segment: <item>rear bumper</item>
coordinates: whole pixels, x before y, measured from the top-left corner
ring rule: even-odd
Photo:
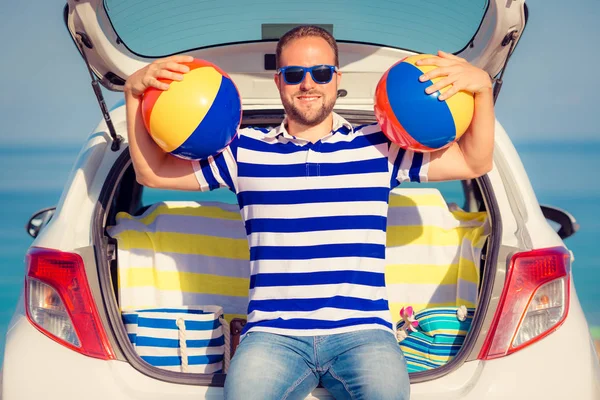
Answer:
[[[600,367],[581,308],[574,296],[569,316],[560,329],[542,340],[510,356],[490,361],[477,361],[466,363],[457,370],[439,379],[411,385],[411,400],[442,399],[471,400],[494,399],[564,399],[575,398],[585,400],[600,399]],[[175,384],[157,380],[142,374],[123,361],[104,361],[81,355],[62,346],[48,338],[31,325],[23,315],[17,315],[8,331],[2,379],[2,400],[32,399],[63,400],[74,399],[155,400],[167,398],[177,398],[182,400],[223,399],[223,388]],[[323,390],[316,390],[309,399],[333,399]]]

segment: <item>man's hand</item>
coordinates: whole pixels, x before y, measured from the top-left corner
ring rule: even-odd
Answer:
[[[419,79],[423,82],[434,78],[443,77],[443,78],[426,89],[426,93],[431,94],[448,86],[452,86],[438,97],[441,100],[446,100],[455,94],[460,91],[466,91],[476,95],[480,93],[492,91],[492,82],[487,72],[470,64],[464,59],[442,51],[438,51],[438,57],[431,57],[422,59],[417,61],[415,65],[422,66],[435,66],[438,67],[422,75]]]
[[[180,63],[193,62],[193,57],[184,55],[176,55],[170,57],[156,60],[145,67],[133,73],[127,80],[124,89],[126,93],[130,93],[134,98],[140,98],[146,90],[151,87],[162,90],[168,90],[169,84],[159,81],[159,78],[177,81],[183,80],[183,74],[189,72],[189,67]]]
[[[493,154],[495,119],[491,77],[485,71],[470,64],[465,60],[456,56],[440,51],[437,56],[424,58],[416,62],[418,66],[432,66],[437,67],[423,74],[421,81],[437,78],[441,79],[426,89],[429,94],[439,90],[445,89],[437,99],[446,100],[460,91],[471,92],[474,96],[475,100],[474,104],[475,108],[473,118],[469,127],[457,143],[443,149],[432,152],[429,165],[428,179],[432,181],[474,179],[490,171],[493,166]]]

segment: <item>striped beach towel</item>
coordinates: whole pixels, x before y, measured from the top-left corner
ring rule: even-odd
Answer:
[[[415,331],[408,331],[408,336],[399,342],[406,359],[408,372],[420,372],[439,367],[451,361],[458,353],[470,328],[474,313],[474,308],[468,308],[461,319],[458,307],[429,308],[415,314],[415,319],[419,323]],[[399,331],[406,322],[401,320],[396,326]]]
[[[152,205],[141,216],[132,216],[126,213],[119,213],[116,218],[116,225],[107,229],[109,235],[118,240],[118,285],[119,303],[122,311],[150,308],[204,305],[220,305],[228,322],[233,318],[245,318],[248,302],[248,292],[250,271],[248,246],[245,231],[237,205],[205,202],[161,202]]]
[[[416,311],[438,307],[466,306],[473,309],[477,303],[480,274],[481,252],[490,231],[488,216],[486,212],[465,212],[454,204],[447,205],[441,193],[435,189],[395,189],[390,197],[388,220],[386,256],[386,282],[390,309],[394,323],[400,321],[399,312],[402,307],[410,306]]]

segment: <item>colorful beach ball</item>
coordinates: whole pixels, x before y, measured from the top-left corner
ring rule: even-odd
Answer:
[[[469,126],[473,117],[474,107],[474,99],[472,94],[464,91],[460,91],[448,99],[441,101],[437,97],[449,88],[448,87],[428,95],[425,89],[443,78],[437,78],[423,82],[419,81],[421,74],[434,70],[435,66],[416,66],[416,60],[434,56],[426,54],[407,57],[393,65],[382,77],[378,83],[376,90],[374,108],[376,117],[383,131],[390,140],[397,143],[400,147],[420,152],[427,152],[437,150],[448,146],[462,136]]]
[[[234,138],[240,125],[242,111],[240,95],[234,83],[228,75],[217,66],[209,62],[195,59],[192,63],[183,63],[191,69],[185,74],[182,81],[159,80],[170,83],[169,89],[165,91],[150,87],[144,94],[142,101],[142,115],[147,130],[156,143],[166,152],[178,157],[189,160],[200,160],[220,153]]]

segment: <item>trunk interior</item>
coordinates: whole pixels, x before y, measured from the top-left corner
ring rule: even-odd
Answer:
[[[126,150],[118,160],[105,184],[96,216],[96,237],[100,283],[114,337],[122,352],[121,357],[143,373],[158,379],[175,383],[219,386],[223,384],[229,359],[233,356],[244,321],[244,308],[247,303],[248,277],[242,247],[245,239],[242,220],[236,220],[237,201],[235,195],[225,188],[206,193],[169,191],[141,187],[136,181],[129,155]],[[501,226],[496,205],[487,177],[471,181],[415,184],[402,184],[398,193],[392,194],[388,216],[388,245],[386,277],[391,314],[407,361],[412,382],[424,382],[443,376],[476,356],[475,343],[491,293]],[[167,336],[144,328],[144,312],[158,312],[158,319],[168,310],[187,313],[194,318],[179,325],[177,318],[188,318],[176,312]],[[279,124],[284,116],[280,110],[244,112],[242,126],[272,127]],[[433,261],[420,261],[419,266],[396,256],[417,243]],[[355,125],[374,122],[373,113],[335,110]],[[422,224],[412,236],[405,233],[415,231],[415,222],[408,223],[394,222],[392,216],[397,209],[410,210]],[[202,234],[188,232],[186,227],[201,224],[207,218],[218,218],[216,228],[205,229]],[[209,323],[210,331],[194,331],[193,325]],[[237,224],[229,236],[216,232],[224,231]],[[208,306],[222,307],[223,317]],[[420,323],[415,329],[409,327],[415,319]],[[241,272],[224,273],[240,266]],[[172,221],[192,221],[179,223],[173,228]],[[222,255],[230,249],[233,256]]]

